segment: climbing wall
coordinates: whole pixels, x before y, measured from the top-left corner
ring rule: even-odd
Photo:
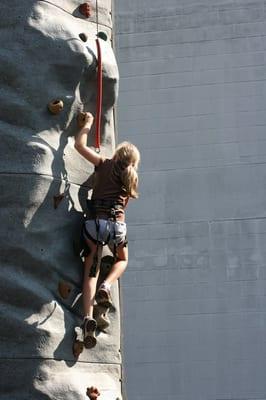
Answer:
[[[266,103],[265,0],[146,0],[116,0],[116,52],[120,74],[120,91],[118,103],[118,123],[119,137],[130,139],[140,148],[142,159],[140,170],[140,198],[128,209],[129,243],[130,260],[127,272],[122,279],[125,343],[125,366],[128,400],[151,400],[266,400],[266,253],[265,249],[266,237]]]
[[[76,359],[72,353],[74,327],[80,324],[81,310],[80,301],[71,306],[80,290],[82,278],[82,261],[79,255],[79,239],[86,198],[90,191],[92,168],[73,148],[73,137],[77,130],[77,116],[80,111],[90,111],[95,115],[97,99],[97,60],[96,35],[98,31],[102,57],[103,91],[102,108],[101,155],[110,156],[115,144],[113,109],[118,89],[118,70],[112,47],[112,5],[110,0],[100,0],[80,9],[81,0],[56,0],[46,1],[24,0],[3,0],[1,4],[0,39],[0,74],[1,78],[0,105],[0,183],[1,187],[0,206],[1,221],[0,238],[0,252],[1,256],[0,281],[1,348],[0,352],[1,400],[60,399],[84,399],[87,386],[97,386],[101,393],[101,400],[121,398],[120,321],[118,287],[113,288],[114,307],[110,312],[110,327],[97,335],[98,343],[94,349],[85,351]],[[87,142],[92,146],[96,143],[94,126]],[[105,268],[111,267],[107,261]]]

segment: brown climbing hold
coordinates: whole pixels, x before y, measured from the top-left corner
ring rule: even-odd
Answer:
[[[52,100],[48,105],[48,107],[49,111],[53,114],[57,114],[60,113],[63,109],[64,105],[63,101],[58,99],[54,99],[56,100]]]
[[[84,346],[83,342],[75,341],[73,345],[73,354],[75,358],[78,358],[81,353],[83,352]]]
[[[59,281],[58,287],[58,291],[60,295],[63,299],[67,299],[69,296],[71,292],[71,288],[72,289],[70,284],[66,282],[62,281],[60,283]]]
[[[109,316],[108,318],[109,307],[104,306],[100,305],[95,305],[93,311],[93,316],[97,323],[97,328],[101,331],[103,331],[109,327],[110,323]]]
[[[87,388],[87,390],[86,394],[90,399],[91,400],[97,400],[98,396],[100,396],[100,394],[99,390],[95,387],[92,386],[92,387]]]
[[[54,204],[54,209],[58,209],[57,208],[64,197],[64,193],[63,193],[53,196]]]
[[[83,128],[85,124],[86,120],[86,113],[84,112],[80,112],[77,117],[77,121],[78,125],[79,128]]]
[[[84,33],[80,33],[79,36],[82,41],[85,42],[88,40],[88,36]]]
[[[79,6],[79,12],[87,18],[89,18],[92,14],[92,12],[91,5],[87,2],[82,4]]]

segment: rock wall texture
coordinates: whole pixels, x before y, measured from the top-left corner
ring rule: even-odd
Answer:
[[[96,38],[97,28],[107,34],[107,41],[101,40],[103,71],[102,154],[110,155],[115,144],[113,109],[118,89],[118,70],[112,47],[112,5],[110,0],[99,0],[97,13],[93,2],[91,17],[87,18],[79,13],[78,8],[81,2],[76,0],[56,0],[46,1],[24,0],[3,0],[1,4],[0,37],[0,75],[1,79],[0,100],[0,184],[1,188],[0,205],[1,212],[0,247],[1,260],[0,277],[1,302],[0,306],[1,324],[0,365],[1,383],[0,400],[61,399],[85,399],[86,387],[93,385],[100,389],[102,399],[115,399],[121,395],[120,321],[118,287],[113,290],[115,308],[110,315],[111,327],[107,332],[99,335],[97,348],[83,352],[77,361],[72,354],[73,328],[80,323],[80,305],[70,308],[71,303],[80,289],[82,277],[82,262],[73,249],[73,244],[78,242],[85,201],[89,188],[88,179],[93,171],[90,165],[80,157],[73,147],[73,136],[77,128],[76,115],[81,110],[96,112],[97,65]],[[60,114],[52,115],[46,105],[54,99],[63,99],[64,107]],[[72,289],[65,300],[59,296],[58,282],[69,282]],[[54,196],[64,193],[64,198],[55,210],[54,206]],[[85,33],[89,39],[85,42],[80,40],[79,33]],[[89,140],[90,145],[94,145],[94,130]]]
[[[125,363],[128,400],[151,400],[156,399],[179,400],[235,400],[266,399],[266,345],[265,341],[266,323],[266,219],[266,149],[265,34],[265,0],[187,0],[145,1],[117,0],[116,5],[116,52],[120,74],[120,90],[118,104],[118,123],[119,137],[128,138],[139,146],[142,153],[140,199],[128,209],[130,263],[122,283],[124,301]]]

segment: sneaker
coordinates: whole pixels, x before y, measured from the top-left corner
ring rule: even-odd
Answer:
[[[110,292],[110,289],[107,288],[103,285],[101,285],[96,294],[95,299],[98,304],[109,308],[110,307],[112,306],[112,300]]]
[[[95,336],[95,333],[97,326],[96,320],[92,318],[88,317],[87,316],[84,320],[82,327],[83,331],[84,343],[85,348],[89,349],[95,347],[97,342],[97,340]]]

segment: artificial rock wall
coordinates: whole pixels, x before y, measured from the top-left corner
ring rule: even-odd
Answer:
[[[84,351],[77,360],[72,354],[73,328],[80,323],[81,310],[79,303],[71,309],[71,304],[80,289],[82,278],[82,261],[73,249],[79,238],[85,200],[89,189],[87,181],[93,171],[91,166],[79,156],[73,146],[73,136],[77,130],[76,114],[81,110],[96,112],[97,68],[96,35],[97,29],[107,34],[107,41],[100,39],[103,65],[103,106],[101,138],[103,155],[110,155],[115,144],[113,106],[117,97],[118,83],[118,71],[112,47],[112,5],[110,0],[99,0],[97,15],[95,3],[91,3],[93,14],[88,18],[79,13],[78,8],[81,2],[77,0],[53,0],[49,1],[17,0],[11,2],[6,0],[1,3],[0,42],[0,72],[1,79],[0,102],[0,135],[1,139],[0,160],[1,210],[0,249],[1,259],[0,280],[1,302],[0,306],[1,324],[0,366],[1,372],[0,400],[59,399],[85,399],[86,387],[93,385],[100,389],[102,400],[120,397],[121,387],[120,329],[118,287],[113,292],[115,307],[110,315],[111,326],[107,332],[99,334],[96,348]],[[64,107],[60,114],[52,115],[46,105],[54,99],[63,99]],[[58,293],[58,284],[66,281],[70,286],[70,291],[64,300]],[[61,194],[63,198],[58,207],[54,209],[54,197]],[[89,138],[89,144],[94,145],[94,128]],[[81,41],[79,33],[86,33],[87,42]]]

